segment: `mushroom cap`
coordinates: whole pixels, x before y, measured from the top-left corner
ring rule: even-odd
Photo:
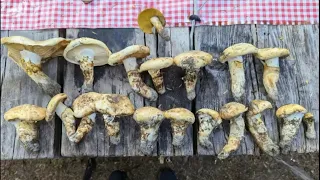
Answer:
[[[158,10],[154,8],[148,8],[150,9],[146,9],[139,13],[138,18],[138,24],[141,30],[145,33],[151,34],[153,26],[150,20],[153,17],[158,17],[160,21],[163,26],[164,27],[166,23],[165,18],[162,13]]]
[[[271,109],[272,108],[272,104],[268,101],[264,100],[257,100],[259,99],[251,101],[249,109],[250,113],[250,115],[254,115],[259,114],[265,110],[267,109]]]
[[[138,109],[134,112],[133,119],[138,122],[147,122],[153,120],[155,120],[162,121],[160,120],[164,119],[164,112],[158,109],[158,108],[147,106],[148,107],[143,107]]]
[[[25,104],[23,105],[17,106],[8,110],[4,115],[4,119],[7,121],[12,121],[17,120],[33,122],[44,120],[46,115],[46,109],[42,107],[37,106],[35,105]]]
[[[246,106],[240,103],[235,102],[231,102],[226,104],[220,109],[220,115],[222,119],[228,120],[238,116],[247,111],[249,109]]]
[[[313,114],[311,112],[307,112],[304,116],[305,119],[309,119],[314,118]]]
[[[25,50],[30,51],[37,54],[43,59],[51,58],[53,57],[62,56],[64,50],[71,40],[63,38],[54,38],[42,41],[35,41],[25,37],[19,36],[12,36],[8,37],[5,37],[1,38],[1,44],[2,44],[8,47],[9,51],[10,51],[9,56],[16,60],[20,60],[21,56],[19,51]]]
[[[213,58],[211,54],[201,51],[196,50],[192,50],[192,51],[185,52],[180,54],[175,57],[174,58],[174,63],[178,66],[185,69],[198,69],[211,63]]]
[[[302,106],[298,104],[286,104],[288,105],[284,105],[279,108],[276,112],[276,116],[279,118],[283,118],[288,116],[294,113],[303,113],[303,114],[307,113],[307,110]]]
[[[108,59],[111,54],[111,52],[107,46],[101,41],[94,39],[86,37],[82,37],[71,41],[69,45],[65,48],[63,55],[65,59],[71,63],[78,64],[79,64],[79,61],[75,57],[79,56],[80,52],[86,49],[88,49],[92,50],[95,54],[94,53],[94,58],[93,60],[94,66],[100,66],[104,65],[108,63]]]
[[[101,96],[99,93],[93,92],[87,92],[89,93],[85,93],[79,96],[73,101],[72,108],[74,112],[74,116],[77,118],[82,118],[91,114],[95,112],[96,111],[95,106],[95,101]]]
[[[224,50],[219,58],[219,60],[221,63],[225,63],[226,62],[230,59],[238,56],[242,56],[248,54],[253,54],[258,52],[258,48],[257,48],[251,44],[245,43],[237,43],[239,44],[235,44],[229,47]]]
[[[126,116],[131,115],[133,114],[135,110],[133,105],[128,97],[124,95],[114,94],[101,94],[100,98],[99,98],[96,100],[95,105],[96,111],[97,111],[103,114],[108,114],[114,116]]]
[[[221,120],[220,114],[216,111],[211,109],[205,108],[201,108],[203,109],[199,109],[196,113],[198,114],[199,113],[203,113],[207,114],[211,116],[213,120],[217,120],[215,121]]]
[[[187,109],[183,108],[174,108],[169,110],[168,110],[164,112],[164,115],[166,119],[170,119],[176,121],[183,121],[187,122],[194,123],[195,119],[195,117],[193,113]]]
[[[140,65],[139,72],[141,72],[151,70],[158,70],[169,67],[173,64],[173,58],[169,57],[163,57],[159,58],[153,58],[145,62]]]
[[[131,57],[138,58],[143,58],[149,55],[150,55],[150,51],[149,47],[141,45],[132,45],[116,53],[111,54],[108,61],[108,64],[112,66],[119,64],[122,64],[124,60]]]
[[[288,49],[282,48],[264,48],[262,49],[258,49],[257,53],[254,54],[255,57],[261,60],[267,60],[278,57],[280,58],[281,57],[286,57],[290,55],[290,51]]]

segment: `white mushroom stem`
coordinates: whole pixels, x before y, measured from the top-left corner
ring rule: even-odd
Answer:
[[[43,72],[41,66],[41,58],[39,55],[29,51],[25,50],[21,51],[20,50],[21,60],[21,64],[20,65],[24,71],[28,74],[31,79],[35,82],[43,89],[45,93],[51,95],[49,96],[54,96],[60,92],[61,87],[57,82],[53,80],[44,73]]]
[[[220,159],[224,159],[228,157],[230,154],[232,152],[238,149],[240,145],[242,139],[244,135],[244,131],[245,127],[244,118],[243,120],[242,115],[239,115],[239,116],[230,120],[230,133],[229,135],[227,144],[223,147],[222,151],[218,154],[218,158]]]
[[[76,129],[75,125],[76,123],[76,121],[72,110],[64,104],[60,102],[57,107],[56,109],[56,113],[63,123],[66,131],[66,133],[70,141],[70,137],[75,133]]]
[[[89,133],[92,129],[95,122],[96,113],[93,113],[88,116],[82,118],[78,127],[75,133],[69,137],[69,139],[71,142],[78,143],[82,140],[83,137]]]
[[[309,118],[304,117],[303,120],[303,121],[306,125],[307,126],[306,137],[309,139],[315,139],[316,137],[315,124],[315,120],[313,116],[311,117],[307,117]]]
[[[196,95],[195,91],[195,87],[197,82],[198,74],[200,70],[201,69],[186,69],[185,76],[184,75],[183,80],[185,84],[187,94],[187,98],[190,100],[192,100],[194,99]]]
[[[18,135],[19,139],[25,148],[27,150],[31,152],[38,152],[40,149],[40,147],[38,139],[39,135],[38,131],[38,127],[36,123],[34,122],[30,122],[20,121],[16,123],[14,123],[14,124],[16,128],[16,131]]]
[[[259,147],[266,153],[271,156],[275,156],[279,154],[279,147],[269,138],[266,126],[261,118],[261,114],[257,114],[253,116],[248,116],[247,114],[247,120],[249,128],[250,133],[251,133]]]
[[[206,148],[211,149],[213,148],[213,144],[209,141],[209,136],[215,128],[216,129],[221,124],[221,120],[217,121],[215,120],[209,115],[205,113],[199,113],[198,117],[199,121],[199,129],[198,133],[199,143],[200,145]]]
[[[233,96],[236,101],[241,101],[241,99],[245,91],[245,76],[243,64],[243,60],[242,56],[238,56],[228,60],[230,74],[231,76],[231,89]]]
[[[290,149],[291,143],[297,133],[303,117],[304,115],[303,113],[297,112],[299,113],[294,113],[288,116],[283,118],[283,125],[280,134],[280,141],[279,146],[282,148],[283,152],[283,153],[287,153]]]
[[[140,147],[140,148],[143,153],[149,155],[151,154],[154,148],[155,143],[158,137],[158,133],[160,125],[162,121],[160,121],[156,122],[156,120],[145,123],[140,125],[141,132]]]
[[[164,28],[158,17],[154,16],[155,17],[150,18],[151,23],[152,23],[156,30],[162,38],[166,40],[167,41],[171,40],[170,39],[170,36],[169,35]]]
[[[106,132],[108,135],[110,139],[110,143],[116,145],[120,143],[121,136],[120,135],[120,123],[115,121],[115,116],[112,116],[107,114],[103,114],[103,118],[105,123],[105,128]]]
[[[160,94],[164,94],[166,91],[163,79],[163,76],[160,70],[149,70],[148,72],[150,75],[152,79],[154,87],[155,87],[156,91]]]
[[[84,83],[82,87],[82,93],[84,93],[92,91],[93,87],[94,73],[94,62],[93,64],[94,56],[95,54],[93,50],[89,49],[85,49],[80,52],[80,53],[76,58],[79,62],[84,78]]]
[[[173,132],[172,133],[173,137],[172,144],[177,147],[181,147],[183,145],[184,141],[183,141],[185,136],[187,127],[188,127],[188,123],[186,122],[182,122],[178,121],[178,122],[171,121],[171,127]]]
[[[127,59],[123,61],[124,66],[127,73],[129,82],[133,90],[142,96],[150,100],[151,101],[156,101],[156,100],[158,97],[157,92],[153,89],[149,87],[145,84],[141,78],[140,74],[138,70],[138,66],[136,60],[136,58],[134,58],[130,57],[132,58],[127,58]]]
[[[277,57],[265,61],[263,64],[264,64],[263,81],[264,86],[269,97],[273,100],[277,100],[278,96],[277,83],[279,79],[280,68],[279,67],[279,58]]]

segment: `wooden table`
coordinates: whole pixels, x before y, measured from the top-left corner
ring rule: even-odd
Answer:
[[[278,85],[279,91],[279,100],[273,104],[277,108],[284,104],[291,103],[301,104],[314,114],[316,118],[317,140],[307,140],[304,131],[305,127],[301,124],[297,137],[292,144],[291,150],[300,153],[319,152],[319,50],[319,27],[315,25],[290,26],[246,25],[218,26],[204,26],[196,27],[193,42],[189,42],[189,27],[168,28],[171,36],[171,42],[166,42],[157,36],[142,33],[139,29],[77,29],[55,30],[19,31],[1,31],[1,36],[21,35],[37,40],[47,39],[60,36],[68,38],[89,37],[98,39],[106,43],[112,52],[116,52],[130,45],[137,44],[148,45],[152,51],[150,57],[168,57],[175,56],[192,48],[208,52],[216,58],[227,47],[233,44],[242,42],[251,43],[259,48],[268,47],[284,47],[290,49],[292,61],[280,61],[281,74]],[[1,159],[53,158],[59,156],[102,156],[142,156],[139,152],[139,139],[140,133],[139,126],[133,121],[132,117],[120,118],[121,140],[119,146],[110,144],[109,138],[105,133],[104,125],[101,115],[97,115],[96,123],[92,131],[77,145],[71,145],[66,136],[64,128],[58,118],[49,123],[42,123],[40,129],[40,139],[41,151],[36,154],[27,154],[19,142],[13,125],[3,120],[3,114],[11,107],[26,103],[42,106],[46,106],[48,100],[37,86],[16,64],[7,57],[7,50],[1,46]],[[201,108],[211,108],[218,110],[224,104],[233,100],[230,90],[230,82],[228,66],[215,61],[212,64],[202,69],[197,86],[197,98],[193,101],[187,100],[182,78],[184,71],[174,66],[164,70],[165,83],[167,88],[167,93],[159,96],[157,102],[149,102],[133,92],[128,82],[125,71],[123,66],[112,67],[108,66],[95,67],[94,91],[102,93],[115,93],[128,95],[136,108],[144,106],[154,106],[164,110],[176,107],[182,107],[187,108],[194,112]],[[172,140],[170,122],[165,119],[160,128],[160,133],[157,148],[153,151],[153,156],[180,156],[203,155],[216,155],[222,148],[226,142],[229,130],[228,122],[224,122],[222,129],[215,130],[209,139],[214,143],[214,148],[210,150],[203,149],[197,142],[197,122],[187,130],[187,144],[181,148],[176,148],[171,145]],[[61,57],[43,65],[45,73],[62,85],[62,92],[67,93],[69,97],[65,103],[70,106],[72,102],[80,93],[83,77],[79,66],[68,63]],[[248,104],[253,99],[268,99],[262,83],[263,65],[250,55],[245,57],[246,90],[244,103]],[[279,142],[279,131],[280,127],[275,116],[275,108],[264,113],[265,122],[272,140]],[[247,130],[240,148],[233,154],[252,154],[257,155],[261,153]],[[149,75],[144,72],[143,77],[148,85],[152,86]],[[194,47],[189,46],[194,43]]]

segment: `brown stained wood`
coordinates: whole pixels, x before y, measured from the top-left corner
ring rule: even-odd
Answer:
[[[7,56],[7,49],[3,46],[1,46],[1,118],[1,159],[20,159],[43,158],[52,158],[59,152],[55,152],[55,147],[59,145],[55,143],[55,138],[57,138],[61,135],[55,134],[56,123],[57,119],[48,123],[44,122],[39,123],[39,132],[40,152],[33,154],[26,152],[19,141],[13,124],[9,123],[3,119],[3,114],[9,109],[16,106],[24,104],[32,104],[45,107],[50,100],[31,78],[9,58]],[[24,36],[36,40],[44,40],[60,36],[58,30],[35,30],[33,31],[1,31],[1,37],[10,36]],[[42,65],[44,71],[48,76],[54,80],[57,80],[58,64],[57,58],[55,58],[50,61]]]
[[[120,124],[121,142],[117,145],[112,145],[105,133],[104,123],[101,115],[97,113],[96,123],[90,133],[77,145],[71,145],[65,134],[65,130],[63,129],[61,148],[61,152],[62,156],[136,156],[140,155],[139,148],[140,128],[132,118],[132,116],[123,118],[119,118]],[[127,94],[136,108],[142,107],[144,104],[143,98],[133,92],[128,82],[127,75],[123,66],[121,65],[113,67],[106,65],[94,68],[94,91],[101,93]],[[136,44],[140,44],[144,45],[144,35],[139,29],[67,29],[67,38],[89,37],[101,40],[106,44],[113,53],[121,50],[128,46]],[[67,101],[70,106],[73,100],[80,94],[80,88],[83,82],[83,78],[82,73],[78,65],[68,63],[65,69],[64,90],[71,98]]]
[[[222,64],[216,60],[222,51],[233,44],[240,43],[253,43],[252,34],[251,29],[249,25],[238,25],[236,26],[224,26],[220,27],[212,26],[204,26],[196,27],[195,32],[195,49],[207,52],[213,55],[214,59],[213,63],[202,69],[202,74],[200,78],[198,89],[198,94],[195,101],[195,109],[198,110],[202,108],[210,108],[219,111],[224,104],[234,101],[231,93],[229,68],[227,64]],[[199,145],[197,147],[199,155],[217,155],[222,149],[225,144],[226,144],[229,132],[229,122],[224,120],[222,129],[217,129],[211,134],[209,139],[213,144],[213,149],[206,149]],[[252,55],[248,55],[244,57],[244,65],[246,80],[246,91],[242,103],[248,105],[250,101],[256,98],[257,91],[256,83],[253,82],[256,73],[251,69],[254,67]],[[245,135],[238,150],[232,154],[259,154],[258,148],[254,143],[249,131],[245,131]],[[245,115],[243,115],[244,119]]]

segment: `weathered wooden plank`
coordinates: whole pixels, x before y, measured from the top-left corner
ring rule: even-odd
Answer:
[[[167,90],[165,94],[159,96],[158,103],[158,107],[163,110],[167,110],[176,107],[181,107],[186,108],[190,110],[192,109],[192,102],[187,99],[186,92],[182,78],[184,76],[184,72],[181,68],[172,66],[162,71],[164,72],[164,79]],[[168,156],[180,156],[193,155],[193,129],[191,125],[187,130],[187,134],[185,138],[185,144],[181,148],[177,148],[172,146],[172,133],[170,124],[169,120],[164,120],[160,127],[158,146],[159,155]],[[173,57],[181,53],[189,50],[189,28],[168,28],[168,31],[170,31],[171,41],[164,41],[159,35],[158,40],[158,57]]]
[[[19,159],[42,158],[53,158],[56,153],[55,150],[56,143],[54,140],[56,136],[55,131],[55,120],[48,123],[44,122],[39,123],[39,141],[41,149],[39,153],[30,154],[24,149],[18,139],[14,126],[3,119],[3,114],[10,108],[23,104],[32,104],[44,107],[48,104],[49,99],[42,90],[38,87],[36,83],[32,81],[24,71],[9,58],[7,58],[7,51],[5,47],[1,46],[1,114],[1,159]],[[8,36],[24,36],[36,40],[44,40],[60,36],[58,30],[37,30],[33,31],[1,31],[1,37]],[[57,57],[47,63],[42,65],[44,71],[51,79],[57,80],[58,64]]]
[[[105,133],[104,123],[100,114],[97,114],[96,123],[90,133],[77,145],[71,145],[65,134],[65,133],[62,134],[61,154],[64,156],[135,156],[139,155],[139,140],[140,131],[138,126],[131,117],[121,118],[119,119],[120,123],[121,141],[119,145],[112,145],[109,140],[109,138]],[[94,72],[95,79],[94,82],[94,91],[101,93],[111,93],[128,95],[131,100],[134,104],[136,108],[142,107],[144,104],[143,98],[133,92],[128,82],[127,76],[123,66],[109,67],[111,66],[105,65],[100,67],[95,67]],[[116,52],[130,45],[139,44],[144,44],[144,35],[140,30],[134,29],[80,29],[76,30],[67,29],[67,38],[89,37],[101,40],[107,45],[112,52]],[[68,63],[66,67],[64,86],[64,90],[70,97],[66,104],[71,105],[72,101],[80,94],[79,90],[82,84],[83,80],[82,74],[79,66]],[[63,127],[63,132],[65,131]]]
[[[222,64],[218,61],[214,61],[211,65],[207,66],[203,69],[199,84],[199,89],[195,105],[196,110],[203,108],[211,108],[217,111],[225,104],[234,100],[231,93],[229,69],[227,64]],[[204,51],[212,54],[215,60],[217,59],[222,51],[233,44],[240,43],[251,43],[253,42],[251,29],[249,25],[237,25],[235,26],[225,26],[221,27],[211,26],[206,26],[196,27],[195,32],[195,49]],[[223,128],[215,130],[211,135],[209,139],[213,144],[213,149],[205,149],[198,144],[198,155],[216,155],[221,151],[227,140],[229,132],[229,122],[223,122]],[[253,59],[251,55],[248,56],[244,56],[244,64],[246,80],[246,91],[242,103],[247,104],[256,97],[256,83],[253,84],[252,77],[255,77],[255,72],[251,70],[253,67]],[[253,139],[246,130],[245,135],[240,147],[234,154],[258,154],[257,146],[253,143]]]

